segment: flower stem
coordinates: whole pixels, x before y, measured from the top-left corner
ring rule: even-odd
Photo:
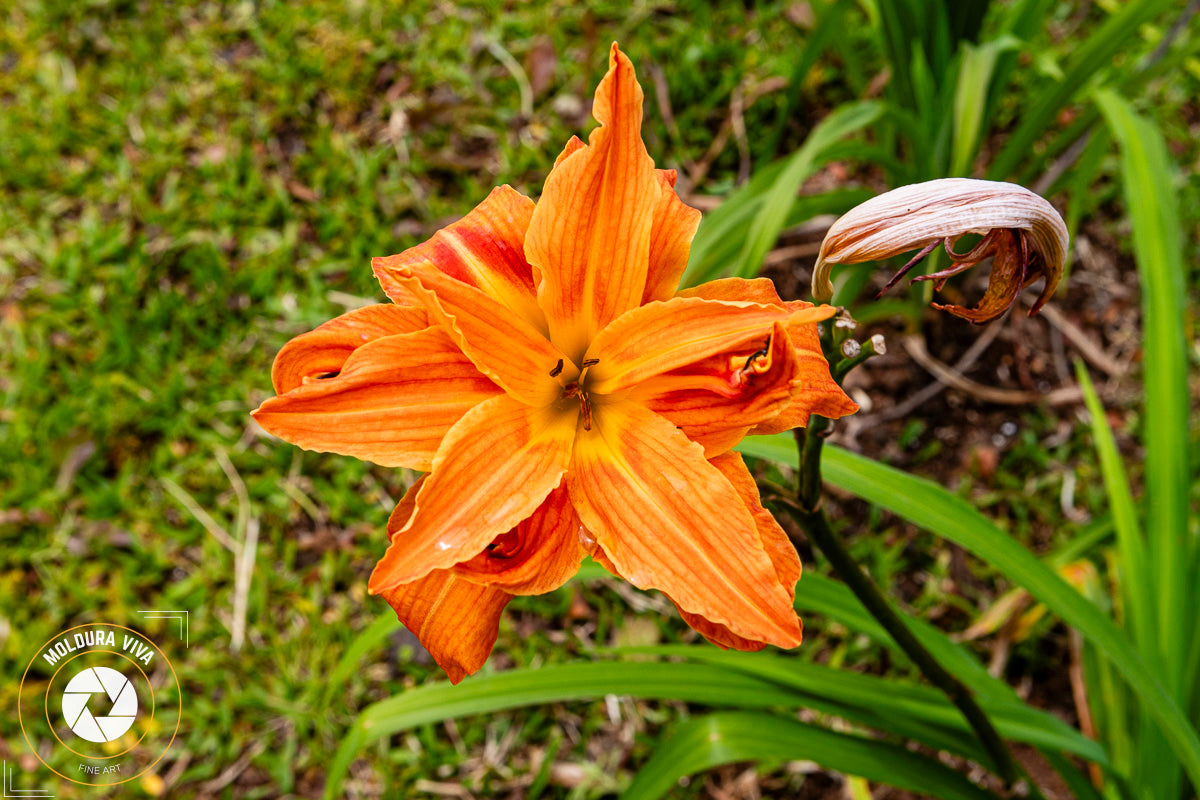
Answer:
[[[837,574],[932,684],[940,688],[961,712],[992,759],[997,773],[1010,788],[1022,775],[1008,748],[967,686],[944,668],[924,646],[887,600],[879,588],[853,558],[832,530],[821,503],[820,457],[824,439],[828,435],[830,420],[813,415],[807,428],[795,430],[800,456],[796,501],[780,497],[783,504],[804,530],[810,540],[826,557]]]

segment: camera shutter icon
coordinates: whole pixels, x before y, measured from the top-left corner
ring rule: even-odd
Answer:
[[[137,717],[138,703],[136,691],[133,685],[120,671],[106,667],[98,666],[85,669],[71,678],[64,690],[62,700],[63,717],[74,734],[90,742],[97,743],[111,742],[119,738],[127,732]],[[111,704],[106,715],[94,716],[88,706],[90,699],[97,694],[103,694]],[[95,707],[101,707],[103,701]]]

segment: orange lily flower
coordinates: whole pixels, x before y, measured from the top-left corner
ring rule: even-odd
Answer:
[[[427,472],[407,493],[388,521],[389,546],[370,578],[369,590],[385,597],[455,683],[482,667],[495,643],[501,611],[513,595],[546,593],[568,581],[588,554],[637,587],[663,590],[695,629],[723,647],[798,646],[803,633],[792,603],[801,565],[784,532],[762,506],[753,479],[732,447],[746,434],[776,432],[805,424],[811,412],[835,418],[857,410],[829,375],[815,329],[835,309],[780,300],[769,280],[724,280],[676,293],[700,215],[676,196],[674,171],[656,170],[640,137],[643,95],[629,60],[613,43],[609,69],[595,93],[594,114],[600,124],[586,143],[572,137],[549,176],[538,204],[503,185],[465,217],[400,255],[374,259],[374,271],[392,304],[354,310],[290,341],[277,356],[272,375],[277,394],[253,413],[265,430],[305,448],[336,452]]]

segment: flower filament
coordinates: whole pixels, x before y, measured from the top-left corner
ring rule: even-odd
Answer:
[[[585,431],[590,431],[592,426],[592,414],[591,405],[588,393],[583,387],[588,369],[599,363],[599,359],[592,358],[582,360],[582,371],[577,379],[567,384],[562,395],[563,399],[574,399],[578,398],[582,423]],[[557,366],[556,370],[561,371]]]

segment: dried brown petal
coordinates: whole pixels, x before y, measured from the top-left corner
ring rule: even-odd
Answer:
[[[947,278],[992,256],[993,264],[988,289],[978,306],[972,309],[949,305],[934,306],[977,323],[997,318],[1009,308],[1021,289],[1042,278],[1044,287],[1030,314],[1034,313],[1054,292],[1065,265],[1068,243],[1067,229],[1057,211],[1045,199],[1016,184],[969,179],[953,178],[910,185],[882,194],[852,209],[831,227],[823,242],[813,276],[813,296],[820,302],[829,302],[834,291],[829,276],[832,264],[880,260],[919,248],[923,251],[894,277],[888,288],[928,252],[943,244],[953,263],[949,269],[913,280],[934,280],[938,290]],[[965,234],[981,234],[985,238],[967,253],[955,253],[954,244]]]

